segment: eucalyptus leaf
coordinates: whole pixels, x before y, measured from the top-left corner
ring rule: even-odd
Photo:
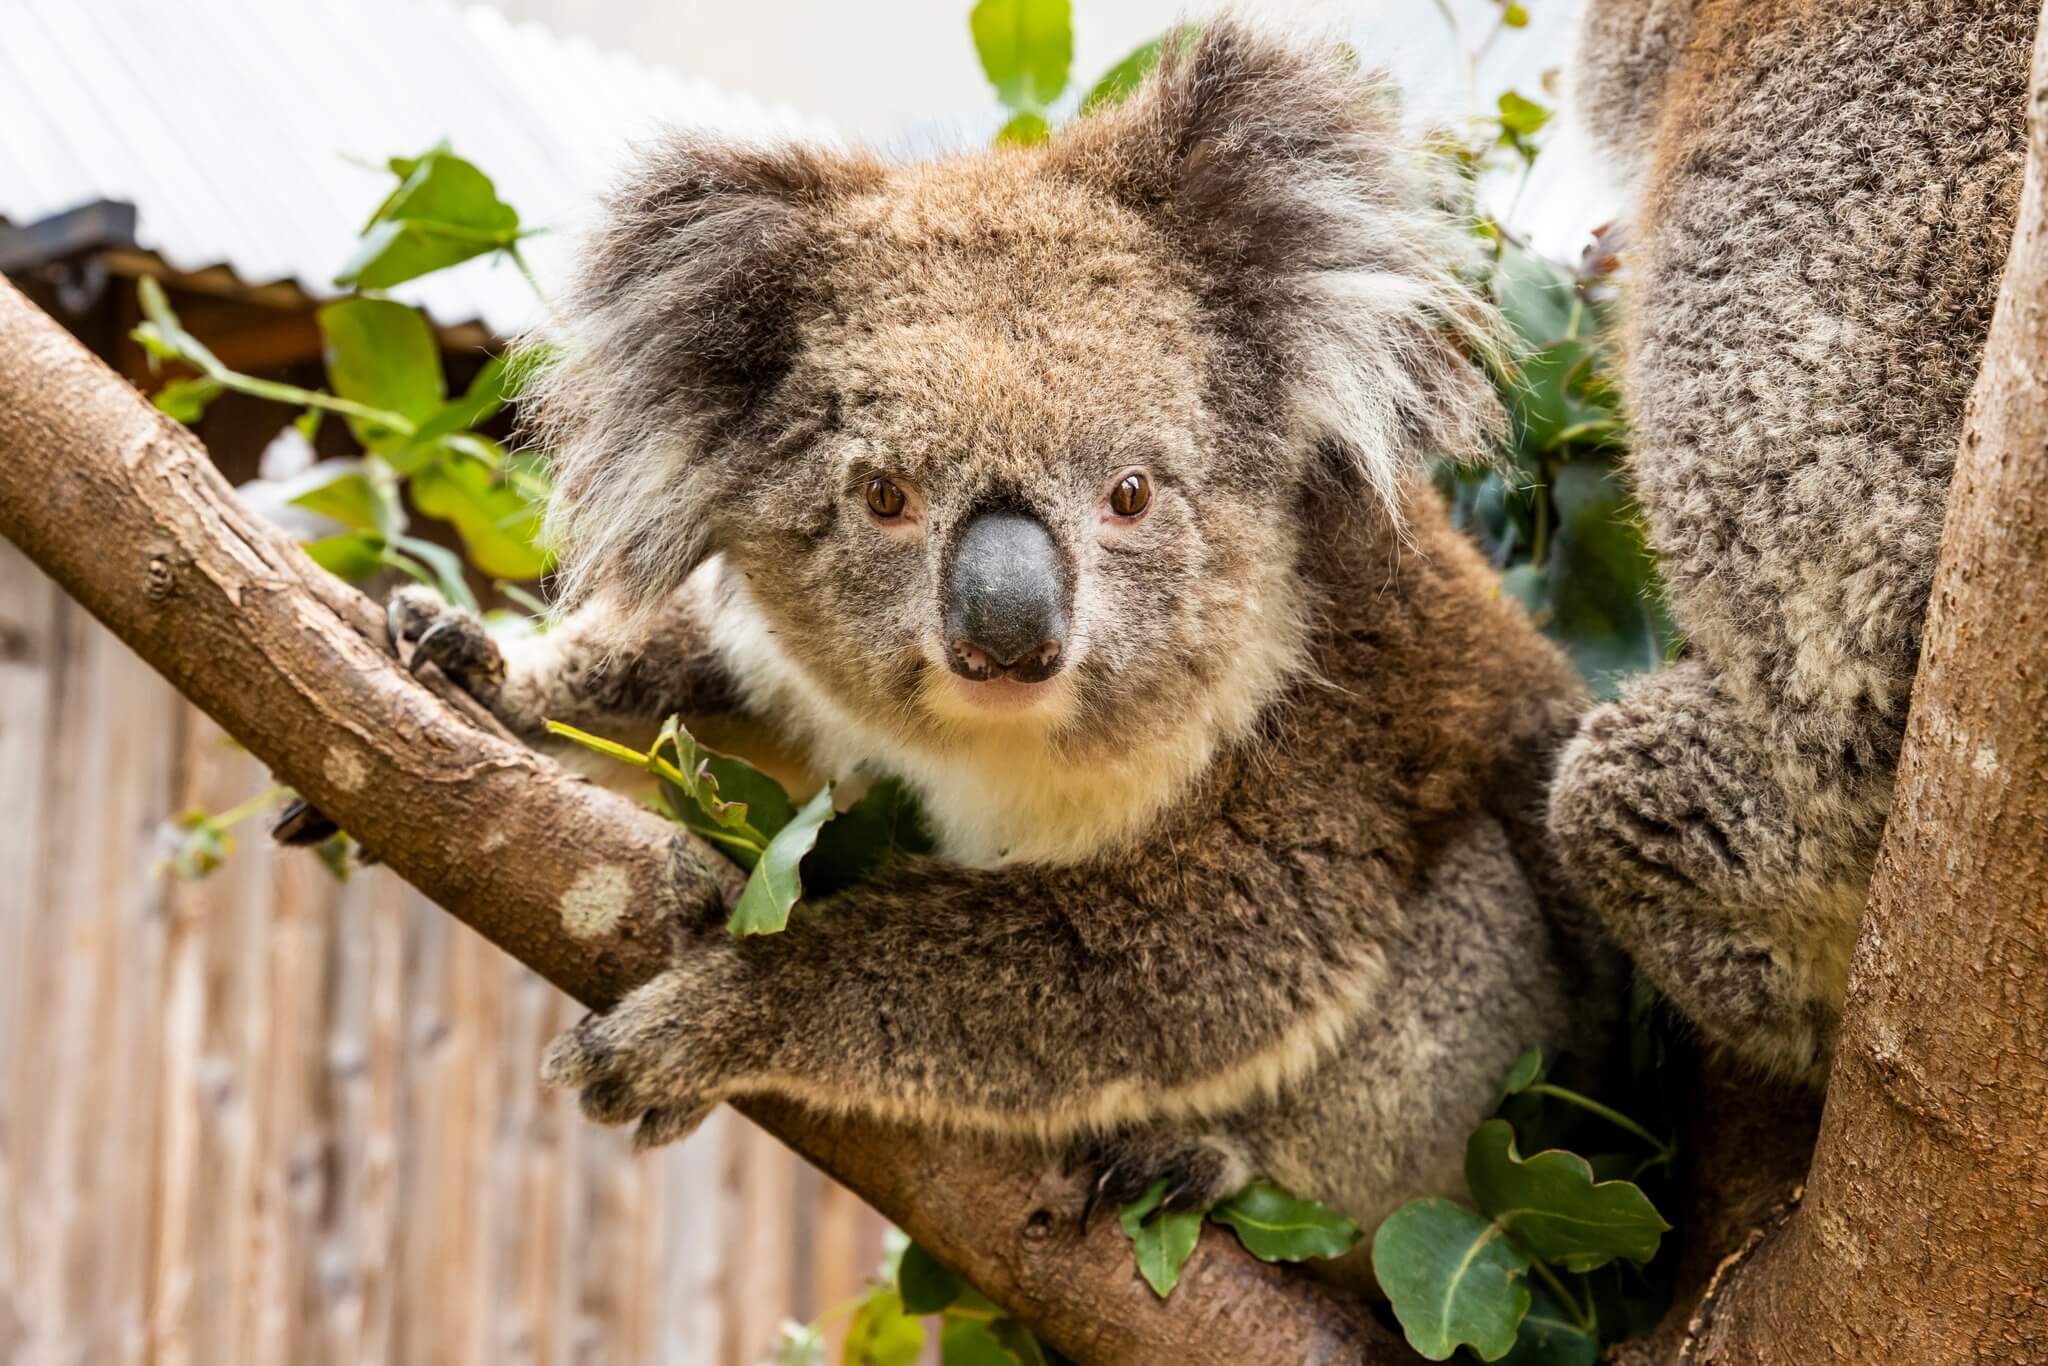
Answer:
[[[825,825],[802,870],[809,896],[823,897],[865,881],[895,858],[931,853],[935,847],[916,798],[900,779],[890,778],[874,782],[858,802]]]
[[[518,214],[498,197],[493,182],[476,167],[441,146],[417,158],[392,160],[392,170],[402,179],[398,188],[381,204],[367,224],[356,249],[335,279],[340,286],[379,290],[512,245],[520,236]]]
[[[423,314],[415,308],[389,300],[356,297],[324,305],[316,314],[322,336],[329,382],[338,396],[371,408],[393,412],[406,419],[405,429],[395,430],[364,419],[350,419],[353,432],[370,449],[403,448],[416,425],[442,408],[445,392],[439,345]]]
[[[751,873],[726,925],[735,936],[779,932],[785,928],[790,910],[803,894],[799,866],[817,839],[819,828],[832,817],[831,787],[824,787],[790,821],[771,839]]]
[[[373,533],[351,531],[317,539],[302,544],[308,555],[322,567],[345,581],[356,582],[370,577],[388,566],[386,543],[382,537]]]
[[[1465,1169],[1467,1183],[1478,1205],[1533,1255],[1574,1272],[1588,1272],[1620,1256],[1646,1263],[1656,1254],[1662,1235],[1669,1227],[1639,1187],[1628,1181],[1597,1181],[1589,1164],[1577,1154],[1553,1149],[1522,1158],[1516,1151],[1513,1128],[1505,1121],[1496,1119],[1483,1122],[1468,1141]]]
[[[1500,1094],[1501,1098],[1518,1093],[1542,1080],[1546,1071],[1544,1057],[1540,1048],[1531,1047],[1519,1056],[1501,1085]]]
[[[1130,95],[1156,67],[1168,44],[1185,44],[1199,32],[1198,25],[1182,25],[1140,45],[1104,73],[1084,96],[1079,113],[1086,115],[1106,106],[1119,103]]]
[[[1355,1223],[1318,1202],[1297,1198],[1269,1183],[1256,1181],[1210,1210],[1209,1218],[1232,1228],[1246,1249],[1264,1261],[1275,1262],[1337,1257],[1349,1251],[1359,1240],[1362,1232]]]
[[[1549,1291],[1540,1286],[1531,1286],[1531,1305],[1521,1323],[1514,1348],[1502,1359],[1506,1366],[1597,1366],[1601,1344],[1597,1334],[1573,1320],[1569,1313]]]
[[[1024,1366],[1015,1353],[1002,1341],[991,1322],[975,1319],[959,1319],[947,1318],[941,1331],[940,1356],[941,1366]]]
[[[1452,1201],[1434,1199],[1411,1201],[1390,1215],[1375,1232],[1372,1250],[1373,1271],[1412,1347],[1429,1361],[1447,1360],[1460,1345],[1468,1345],[1485,1361],[1497,1361],[1511,1350],[1532,1298],[1522,1278],[1531,1266],[1530,1256],[1508,1237],[1502,1225]]]
[[[965,1282],[914,1240],[906,1246],[899,1263],[896,1281],[899,1295],[906,1312],[921,1314],[938,1313],[954,1303],[962,1293]]]
[[[841,1358],[842,1366],[913,1366],[924,1348],[925,1328],[917,1318],[908,1316],[896,1291],[883,1287],[873,1290],[862,1303],[849,1324]]]
[[[1035,112],[1025,111],[1015,115],[998,130],[996,141],[1004,145],[1029,146],[1043,141],[1050,135],[1050,126],[1043,116]]]
[[[477,459],[442,457],[416,469],[409,482],[413,502],[420,512],[454,525],[474,565],[485,574],[516,581],[537,579],[545,573],[553,561],[538,543],[542,508],[527,499],[511,481],[501,479]]]
[[[1000,101],[1012,111],[1044,112],[1060,95],[1068,83],[1072,57],[1071,0],[979,0],[970,13],[970,27],[981,64]]]
[[[1161,1210],[1169,1180],[1161,1176],[1135,1200],[1122,1206],[1118,1222],[1131,1242],[1139,1272],[1158,1296],[1165,1298],[1177,1284],[1183,1268],[1199,1240],[1204,1210]]]
[[[290,505],[307,509],[357,531],[372,532],[387,540],[403,534],[407,523],[387,471],[381,472],[368,461],[352,458],[336,458],[317,463],[301,477],[325,476],[287,499]]]
[[[188,425],[195,424],[202,418],[207,407],[225,390],[217,380],[205,377],[175,379],[166,384],[153,395],[152,402],[157,409],[175,420]]]

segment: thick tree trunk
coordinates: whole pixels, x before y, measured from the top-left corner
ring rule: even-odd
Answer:
[[[675,827],[624,799],[576,779],[507,737],[464,696],[414,681],[382,648],[382,613],[239,503],[189,432],[162,416],[10,286],[0,281],[0,531],[220,724],[412,884],[566,991],[593,1006],[613,1000],[662,965],[674,917],[709,911],[731,891],[731,868]],[[1142,1282],[1113,1218],[1078,1227],[1081,1193],[1018,1150],[850,1119],[829,1121],[792,1106],[760,1104],[748,1113],[877,1207],[1069,1355],[1083,1362],[1232,1366],[1254,1361],[1403,1362],[1414,1358],[1369,1316],[1304,1275],[1257,1262],[1211,1230],[1170,1303],[1161,1304]]]
[[[1784,1227],[1732,1270],[1702,1314],[1690,1359],[1701,1363],[2048,1362],[2048,116],[2048,42],[2035,56],[2032,144],[2025,198],[1957,470],[1892,811],[1852,969],[1850,993],[1806,1197]]]

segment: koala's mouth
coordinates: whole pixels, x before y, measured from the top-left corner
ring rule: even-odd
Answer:
[[[987,712],[1001,714],[1018,712],[1046,705],[1052,701],[1056,686],[1050,678],[1027,682],[1014,676],[998,676],[984,679],[955,678],[950,680],[952,693],[967,705]]]

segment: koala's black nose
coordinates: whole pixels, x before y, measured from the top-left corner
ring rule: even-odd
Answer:
[[[975,680],[1007,675],[1023,683],[1049,678],[1061,668],[1067,631],[1067,574],[1050,531],[1033,518],[1009,511],[987,511],[974,516],[962,530],[948,570],[944,602],[944,627],[949,663],[956,674]]]

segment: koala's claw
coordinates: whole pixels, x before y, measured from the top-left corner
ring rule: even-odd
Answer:
[[[393,593],[387,605],[386,628],[390,648],[415,676],[430,663],[487,707],[496,701],[507,675],[503,656],[477,616],[451,605],[425,586],[406,586]]]
[[[294,797],[283,809],[271,829],[271,837],[274,842],[291,846],[311,846],[320,844],[339,832],[339,826],[302,797]]]

